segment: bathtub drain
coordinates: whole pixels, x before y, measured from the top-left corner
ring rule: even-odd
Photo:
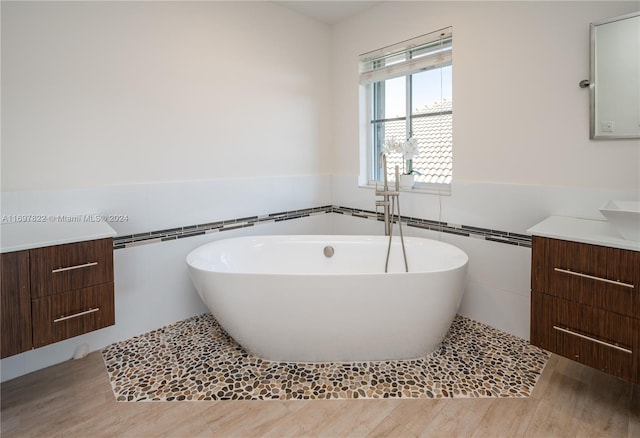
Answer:
[[[325,246],[323,250],[324,255],[329,258],[333,256],[335,251],[334,252],[334,248],[331,246]]]

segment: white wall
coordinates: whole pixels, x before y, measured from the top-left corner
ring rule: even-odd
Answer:
[[[2,18],[2,178],[1,213],[6,214],[38,214],[71,215],[91,213],[127,215],[127,222],[110,223],[120,236],[195,224],[320,206],[330,204],[330,111],[330,27],[268,2],[1,2]],[[71,358],[77,346],[87,343],[92,350],[206,311],[189,280],[184,256],[193,248],[210,240],[242,234],[269,234],[321,233],[330,228],[330,219],[326,215],[114,251],[116,325],[5,359],[1,363],[3,381]]]
[[[330,114],[329,62],[330,28],[271,2],[2,2],[2,187],[4,191],[86,187],[243,176],[276,176],[327,173],[329,168]]]
[[[589,23],[640,9],[637,2],[587,2],[386,2],[334,27],[332,49],[334,116],[332,199],[334,204],[374,210],[374,190],[357,187],[360,172],[359,135],[358,55],[388,45],[453,25],[453,180],[451,197],[404,192],[401,196],[404,215],[524,234],[526,230],[549,215],[567,215],[603,220],[597,209],[610,199],[638,199],[640,190],[640,140],[589,141],[589,90],[579,88],[578,82],[589,77]],[[426,232],[432,237],[453,242],[469,254],[470,262],[467,290],[460,309],[462,314],[524,338],[529,336],[530,250],[487,241]],[[368,232],[382,233],[382,225],[374,222],[356,226],[353,218],[334,218],[334,233]]]

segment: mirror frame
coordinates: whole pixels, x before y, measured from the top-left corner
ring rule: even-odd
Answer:
[[[590,81],[587,81],[590,93],[590,139],[606,140],[615,139],[633,139],[640,138],[640,133],[636,134],[620,134],[604,135],[596,133],[596,88],[597,84],[596,71],[596,33],[597,27],[603,25],[636,17],[640,17],[640,11],[630,13],[607,19],[600,20],[596,22],[590,23]],[[580,85],[582,87],[587,85],[582,81]]]

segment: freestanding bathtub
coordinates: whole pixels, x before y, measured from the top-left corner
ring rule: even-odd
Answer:
[[[423,238],[405,237],[409,272],[405,273],[400,240],[394,236],[388,273],[384,272],[388,238],[384,236],[313,236],[255,236],[224,239],[198,247],[187,256],[190,276],[200,296],[215,318],[231,337],[252,354],[267,360],[294,362],[391,360],[422,357],[435,349],[445,336],[459,307],[464,291],[468,257],[463,251],[447,243]]]

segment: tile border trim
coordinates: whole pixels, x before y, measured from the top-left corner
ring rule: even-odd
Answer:
[[[141,245],[166,241],[237,229],[250,227],[261,224],[284,221],[322,214],[332,213],[333,206],[326,206],[268,214],[260,216],[253,216],[212,222],[147,232],[128,235],[118,236],[113,239],[114,249],[128,248]]]
[[[202,235],[250,227],[261,224],[285,221],[323,214],[339,214],[371,220],[384,221],[384,215],[378,212],[334,205],[327,205],[318,207],[274,213],[258,216],[254,216],[172,228],[128,235],[118,236],[113,239],[113,246],[114,250]],[[460,225],[406,216],[401,216],[401,222],[405,225],[410,227],[474,238],[500,243],[531,248],[531,236],[527,235],[464,225]]]
[[[477,238],[490,241],[524,247],[531,248],[532,237],[528,235],[465,225],[460,225],[437,221],[407,216],[401,216],[401,222],[406,226],[468,237]],[[332,213],[348,215],[373,220],[384,221],[384,214],[372,211],[338,206],[334,206]]]

